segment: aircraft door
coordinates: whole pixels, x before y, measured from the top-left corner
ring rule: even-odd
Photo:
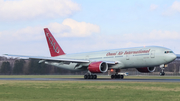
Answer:
[[[151,58],[155,58],[155,50],[152,50],[150,54],[151,56]]]
[[[126,60],[129,60],[129,55],[126,55]]]

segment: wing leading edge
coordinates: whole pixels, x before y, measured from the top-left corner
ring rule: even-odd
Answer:
[[[50,57],[34,56],[30,56],[18,55],[5,54],[3,55],[14,57],[26,58],[31,59],[36,59],[48,61],[49,60],[50,61],[63,62],[69,62],[82,63],[89,63],[90,61],[89,60],[75,59],[64,58]]]

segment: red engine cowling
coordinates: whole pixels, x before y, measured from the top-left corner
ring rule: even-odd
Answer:
[[[101,61],[99,62],[93,62],[89,64],[88,69],[91,73],[102,73],[107,71],[108,70],[108,66],[107,63]]]
[[[155,71],[156,67],[144,67],[142,68],[136,68],[139,72],[144,73],[151,73]]]

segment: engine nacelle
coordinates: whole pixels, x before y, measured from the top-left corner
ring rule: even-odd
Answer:
[[[102,73],[107,71],[108,70],[108,66],[107,63],[101,61],[99,62],[93,62],[89,64],[88,69],[91,73]]]
[[[139,72],[144,73],[151,73],[155,71],[156,67],[145,67],[143,68],[136,68]]]

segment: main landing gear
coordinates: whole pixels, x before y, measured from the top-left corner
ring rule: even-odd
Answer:
[[[84,79],[97,79],[97,75],[93,75],[89,70],[88,73],[84,75]]]
[[[124,75],[121,75],[117,73],[121,71],[118,69],[114,71],[116,72],[115,75],[111,75],[111,79],[123,79],[124,77]]]
[[[117,75],[116,73],[115,75],[111,75],[111,79],[123,79],[124,77],[124,75],[118,75],[120,74]]]
[[[97,79],[97,75],[93,75],[87,74],[89,75],[84,75],[84,79]]]

